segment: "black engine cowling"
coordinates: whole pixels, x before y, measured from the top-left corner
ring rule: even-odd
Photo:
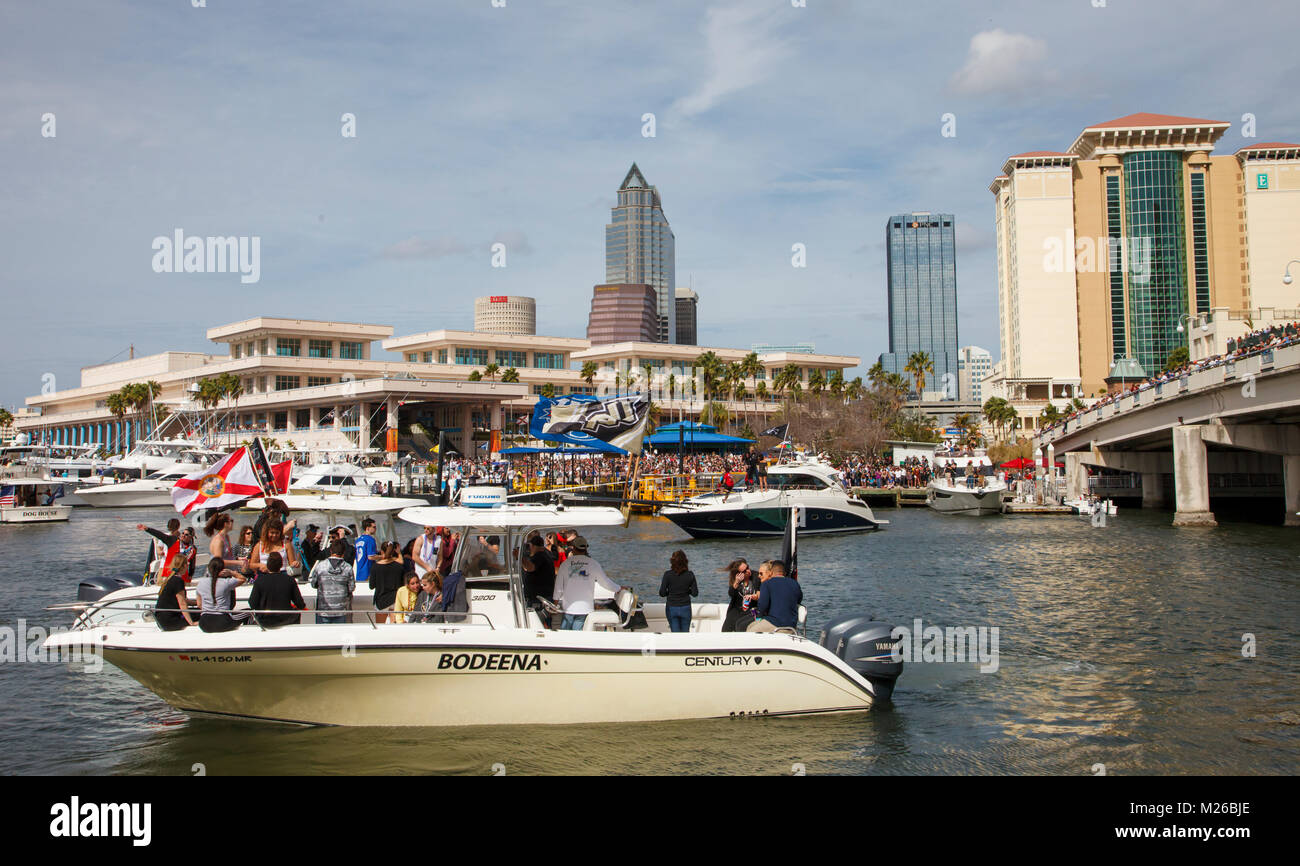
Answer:
[[[97,576],[84,578],[79,582],[77,601],[89,602],[98,601],[106,595],[121,589],[142,584],[142,575],[129,573],[116,576]]]
[[[871,683],[876,697],[881,700],[890,700],[896,680],[902,672],[903,661],[894,659],[893,652],[899,640],[892,637],[893,625],[872,620],[869,615],[849,615],[835,618],[822,629],[819,641],[820,645],[830,650]]]

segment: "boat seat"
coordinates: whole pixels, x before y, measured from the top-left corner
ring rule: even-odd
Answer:
[[[694,605],[690,626],[690,632],[713,631],[721,631],[721,621],[725,619],[726,608],[720,604],[707,603]]]

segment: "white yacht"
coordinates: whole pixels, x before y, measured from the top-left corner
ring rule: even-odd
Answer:
[[[190,448],[179,452],[180,460],[142,479],[82,488],[76,491],[83,505],[94,507],[143,508],[172,506],[171,492],[177,480],[210,467],[228,455],[200,448]]]
[[[901,667],[891,626],[861,615],[833,619],[815,642],[794,629],[771,633],[722,633],[724,604],[694,604],[691,632],[670,633],[662,604],[640,606],[632,592],[620,591],[613,605],[589,615],[582,631],[551,630],[525,601],[518,549],[531,531],[623,525],[618,509],[508,504],[501,489],[495,506],[409,507],[399,517],[412,524],[458,527],[466,538],[497,535],[503,564],[468,576],[464,605],[428,623],[380,624],[358,603],[353,623],[317,624],[308,621],[272,629],[250,624],[229,632],[208,634],[194,627],[166,633],[147,620],[96,625],[84,615],[74,630],[50,637],[45,646],[57,651],[97,652],[179,710],[225,717],[324,725],[415,726],[594,723],[863,711],[890,696]],[[606,561],[603,566],[615,576],[637,566]],[[468,545],[463,545],[453,569],[465,570]]]
[[[973,485],[968,485],[964,479],[951,482],[940,475],[930,482],[927,494],[927,505],[934,510],[944,513],[985,515],[1002,514],[1003,500],[1007,490],[1005,483],[995,477],[981,476],[975,478]]]
[[[155,472],[165,470],[180,462],[195,462],[186,454],[200,453],[210,456],[215,454],[217,459],[224,456],[224,452],[210,451],[200,442],[177,438],[173,439],[140,440],[129,454],[109,460],[110,468],[117,476],[142,479]],[[216,461],[209,459],[209,464]]]
[[[768,490],[761,490],[756,486],[734,490],[729,494],[717,491],[694,496],[675,504],[662,506],[659,513],[695,538],[775,536],[784,532],[792,507],[797,506],[803,510],[800,534],[842,533],[877,529],[889,522],[877,519],[865,501],[850,494],[839,471],[814,457],[796,455],[792,460],[770,466],[768,470]]]
[[[1062,504],[1073,509],[1075,514],[1089,516],[1096,514],[1103,514],[1114,517],[1117,513],[1117,507],[1112,500],[1102,500],[1095,497],[1083,497],[1078,499],[1069,499],[1063,500]]]

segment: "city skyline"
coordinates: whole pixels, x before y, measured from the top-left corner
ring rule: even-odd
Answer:
[[[955,8],[938,23],[919,8],[877,12],[829,1],[805,7],[672,4],[636,12],[643,26],[629,33],[622,4],[575,10],[551,4],[429,10],[395,3],[368,17],[349,4],[314,10],[310,32],[296,12],[234,3],[153,11],[132,3],[89,4],[76,16],[34,6],[9,10],[1,32],[0,157],[10,169],[10,203],[0,224],[8,297],[33,299],[12,309],[0,403],[19,406],[52,375],[62,387],[88,364],[173,349],[210,350],[191,323],[252,313],[399,323],[399,333],[471,325],[473,296],[537,296],[538,333],[578,336],[599,267],[610,182],[635,161],[666,192],[678,241],[677,267],[709,301],[698,339],[704,345],[811,342],[872,359],[886,346],[884,250],[871,229],[886,215],[919,208],[958,214],[956,244],[963,271],[958,313],[963,341],[997,349],[995,234],[986,185],[1008,153],[1055,146],[1094,120],[1147,110],[1230,121],[1218,153],[1256,142],[1300,139],[1300,118],[1280,76],[1261,79],[1226,53],[1148,52],[1151,28],[1190,33],[1209,4],[1157,4],[1059,9],[1011,3],[1000,25],[975,9]],[[260,280],[250,285],[231,273],[155,273],[153,240],[183,230],[187,235],[261,238]],[[1249,37],[1257,56],[1286,56],[1283,34],[1250,28],[1248,1],[1220,25],[1223,38]],[[920,58],[906,94],[860,86],[893,68],[905,53]],[[1098,68],[1088,43],[1100,39],[1128,62]],[[641,62],[633,49],[648,31],[658,33],[659,52]],[[920,26],[930,35],[917,45],[895,43]],[[791,265],[796,244],[805,248],[804,268]],[[499,243],[506,267],[491,267]],[[238,49],[222,38],[240,32]]]

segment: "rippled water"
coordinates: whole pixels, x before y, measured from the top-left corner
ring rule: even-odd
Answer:
[[[898,774],[1013,773],[1088,774],[1098,762],[1110,773],[1295,773],[1300,771],[1300,590],[1300,529],[1230,523],[1213,530],[1171,528],[1169,514],[1130,510],[1096,528],[1085,518],[947,517],[922,509],[880,512],[893,523],[884,533],[803,540],[799,559],[811,634],[830,616],[859,610],[901,625],[997,626],[1000,639],[1000,668],[983,674],[976,664],[909,664],[899,682],[892,707],[843,716],[523,728],[401,729],[308,728],[187,718],[112,667],[91,675],[54,663],[0,664],[0,773],[138,773],[187,775],[201,763],[207,773],[625,773]],[[162,524],[168,513],[79,510],[68,525],[0,528],[0,624],[64,624],[69,618],[43,611],[45,604],[72,599],[82,574],[136,568],[147,544],[134,523]],[[712,571],[739,554],[755,561],[779,554],[779,541],[690,541],[668,522],[645,518],[625,530],[587,529],[593,553],[615,578],[652,597],[672,549],[684,548],[702,582],[701,601],[725,601],[723,578]],[[1257,658],[1241,656],[1244,633],[1256,636]]]

